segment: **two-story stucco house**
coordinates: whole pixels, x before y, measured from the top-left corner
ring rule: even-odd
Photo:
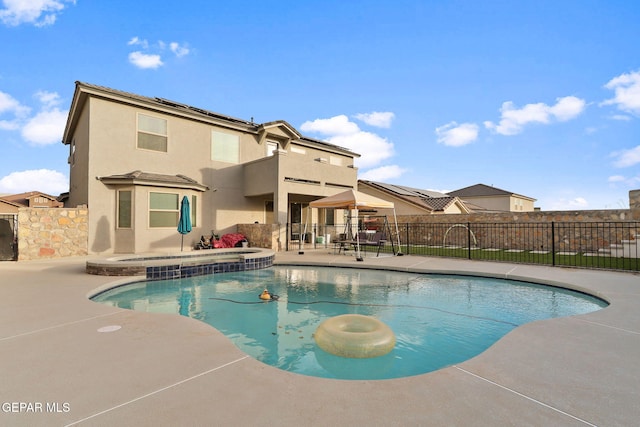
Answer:
[[[76,86],[62,142],[69,146],[70,188],[66,206],[73,207],[85,205],[89,208],[89,252],[94,253],[130,253],[180,249],[180,241],[176,233],[180,202],[185,195],[189,197],[194,229],[187,238],[193,245],[202,234],[234,232],[237,224],[281,224],[280,249],[284,244],[286,224],[304,222],[311,213],[307,203],[357,186],[357,170],[353,165],[357,154],[347,149],[305,137],[284,120],[258,124],[159,98],[146,97],[76,81]],[[326,218],[312,218],[322,223]]]

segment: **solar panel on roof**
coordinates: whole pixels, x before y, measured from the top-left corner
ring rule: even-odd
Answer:
[[[413,195],[415,195],[410,191],[406,190],[405,187],[389,184],[376,182],[375,184],[392,192],[399,194],[408,196]]]

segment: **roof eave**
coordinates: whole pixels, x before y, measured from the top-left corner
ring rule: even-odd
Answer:
[[[168,188],[189,189],[202,192],[208,191],[210,188],[204,184],[181,182],[183,183],[151,180],[128,177],[98,177],[97,179],[107,185],[116,185],[147,186]]]

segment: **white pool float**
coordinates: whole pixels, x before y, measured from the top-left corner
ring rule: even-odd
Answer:
[[[316,343],[322,350],[338,356],[352,358],[369,358],[381,356],[388,353],[394,348],[396,341],[394,332],[384,323],[373,317],[355,314],[345,314],[326,319],[318,327],[314,335]]]

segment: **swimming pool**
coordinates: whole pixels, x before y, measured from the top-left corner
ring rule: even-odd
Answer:
[[[509,280],[476,277],[420,274],[360,269],[277,266],[265,269],[159,281],[139,282],[110,290],[93,297],[94,301],[123,308],[152,312],[176,313],[204,321],[222,332],[243,351],[258,360],[281,369],[305,375],[343,379],[387,379],[416,375],[437,370],[469,359],[481,353],[507,333],[520,325],[537,320],[588,313],[607,306],[605,301],[569,290]],[[369,359],[349,359],[326,353],[315,344],[313,334],[320,323],[327,318],[348,313],[362,314],[375,317],[391,327],[396,336],[396,347],[386,355]],[[265,287],[280,297],[277,301],[264,302],[257,297]]]

